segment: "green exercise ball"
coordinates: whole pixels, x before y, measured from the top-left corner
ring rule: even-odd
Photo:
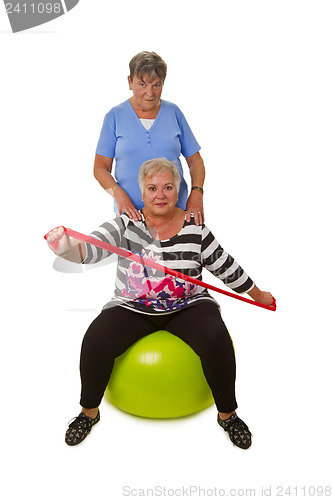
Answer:
[[[189,346],[180,339],[167,331],[157,331],[141,339],[115,360],[115,364],[105,394],[106,399],[119,409],[134,415],[151,418],[173,418],[189,415],[201,411],[214,403],[212,394],[204,375],[199,357]]]

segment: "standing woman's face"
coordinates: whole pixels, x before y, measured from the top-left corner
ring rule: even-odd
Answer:
[[[134,102],[142,111],[151,111],[160,106],[160,102],[163,86],[163,81],[159,78],[151,78],[146,74],[141,78],[137,76],[134,76],[132,81],[128,76],[129,87],[131,91],[132,89]]]

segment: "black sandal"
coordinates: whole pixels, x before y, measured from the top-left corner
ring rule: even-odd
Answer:
[[[82,412],[75,418],[69,423],[69,426],[66,432],[65,438],[65,442],[70,446],[76,445],[80,443],[87,437],[91,430],[92,426],[99,422],[100,418],[100,414],[98,409],[98,415],[93,419],[87,416]]]
[[[247,426],[236,414],[232,414],[228,419],[222,420],[218,414],[217,420],[219,425],[228,433],[231,440],[234,445],[239,447],[243,449],[247,449],[251,446],[252,442],[251,436],[252,435]]]

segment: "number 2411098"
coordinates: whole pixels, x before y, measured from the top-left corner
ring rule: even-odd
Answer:
[[[62,13],[62,8],[61,3],[53,3],[55,4],[50,3],[32,2],[28,2],[23,4],[7,3],[5,4],[6,12],[9,14],[17,13],[28,14],[52,14],[50,13],[58,14]]]

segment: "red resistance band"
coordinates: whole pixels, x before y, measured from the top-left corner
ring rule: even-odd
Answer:
[[[265,305],[261,303],[221,289],[179,272],[164,266],[155,262],[109,244],[94,238],[62,226],[67,234],[67,235],[79,240],[111,252],[123,257],[163,272],[170,275],[174,276],[197,285],[236,299],[268,310],[275,311],[276,309],[276,301],[273,297],[274,302],[271,306]],[[47,240],[48,233],[43,237]]]

